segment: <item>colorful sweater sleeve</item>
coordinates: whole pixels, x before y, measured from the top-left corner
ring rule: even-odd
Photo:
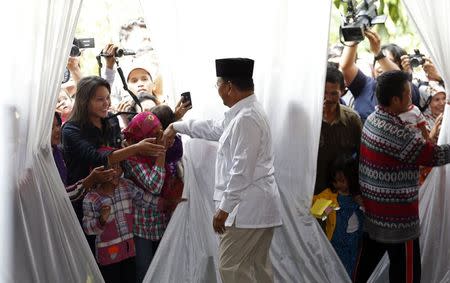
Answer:
[[[427,166],[431,167],[432,166],[440,166],[445,164],[450,163],[450,145],[436,145],[428,141],[423,148],[417,160],[418,165]]]
[[[403,162],[417,165],[428,166],[440,166],[450,162],[450,145],[441,145],[439,146],[427,141],[420,137],[418,137],[410,129],[406,128],[399,129],[393,128],[396,132],[395,137],[385,131],[384,135],[393,137],[390,140],[386,139],[385,140],[390,146],[386,149],[385,153]]]
[[[99,220],[100,214],[101,203],[98,197],[96,197],[92,194],[88,193],[85,198],[83,202],[83,215],[84,213],[83,221],[83,228],[86,234],[91,235],[97,235],[102,233],[104,226],[101,225]]]

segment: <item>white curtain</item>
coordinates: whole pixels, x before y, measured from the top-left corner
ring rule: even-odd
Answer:
[[[316,164],[320,130],[331,0],[307,1],[283,0],[278,1],[252,0],[207,1],[195,0],[187,1],[177,0],[155,1],[140,1],[156,48],[160,56],[165,92],[175,96],[184,91],[190,90],[194,107],[185,118],[221,118],[225,110],[215,88],[215,70],[214,59],[228,57],[247,57],[255,59],[254,79],[256,96],[264,106],[270,120],[274,144],[276,175],[283,203],[283,226],[277,229],[271,246],[271,256],[277,282],[346,282],[350,281],[339,259],[315,220],[310,216],[309,211],[314,188]],[[212,168],[215,160],[216,144],[197,140],[190,140],[185,146],[186,181],[185,191],[189,201],[178,206],[145,279],[145,282],[214,282],[220,280],[217,271],[217,238],[211,227],[213,212],[212,194],[214,177]]]
[[[448,189],[450,185],[450,165],[434,168],[421,188],[419,195],[419,210],[421,225],[421,234],[420,238],[421,250],[422,273],[421,282],[443,282],[449,282],[450,266],[450,193]],[[450,2],[445,0],[432,0],[428,1],[414,0],[402,0],[410,19],[414,25],[434,63],[448,88],[450,81],[450,18],[448,14],[450,7]],[[438,144],[450,144],[450,136],[449,105],[446,105]],[[372,276],[370,282],[388,282],[387,268],[389,260],[386,255]],[[446,95],[449,100],[450,96]]]
[[[9,211],[2,215],[0,226],[2,238],[1,276],[0,281],[5,282],[102,282],[103,280],[85,239],[57,171],[50,146],[50,134],[57,94],[80,10],[81,0],[35,0],[31,1],[10,1],[1,11],[3,39],[1,46],[2,61],[1,130],[7,140],[2,142],[2,151],[0,167],[2,187],[1,204],[3,210],[7,207]],[[7,199],[9,206],[2,206]]]
[[[422,187],[420,191],[421,244],[422,270],[422,282],[448,282],[450,267],[450,193],[448,189],[450,185],[450,165],[434,168],[427,181]],[[403,2],[413,22],[447,87],[450,86],[450,18],[448,14],[450,7],[450,2],[442,0],[423,1],[415,0],[403,1]],[[450,126],[449,105],[446,105],[438,144],[450,144]],[[450,98],[447,94],[447,102]]]

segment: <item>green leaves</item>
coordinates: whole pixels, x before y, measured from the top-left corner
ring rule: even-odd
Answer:
[[[340,8],[341,0],[333,0],[334,5],[338,10]]]
[[[397,23],[400,19],[399,2],[398,0],[390,0],[392,1],[388,1],[387,6],[388,6],[389,16],[393,22],[397,24]]]

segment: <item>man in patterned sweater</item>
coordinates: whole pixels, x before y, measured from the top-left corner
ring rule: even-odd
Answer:
[[[383,255],[387,250],[390,260],[390,267],[389,274],[390,282],[420,282],[421,269],[419,241],[420,229],[418,207],[418,193],[419,165],[430,166],[439,166],[450,162],[450,145],[444,145],[438,146],[426,141],[405,126],[397,115],[406,111],[411,103],[411,89],[407,74],[400,71],[390,71],[378,76],[376,94],[379,104],[375,112],[369,116],[363,128],[360,150],[360,168],[359,177],[364,204],[366,217],[362,247],[354,276],[354,282],[366,282]]]

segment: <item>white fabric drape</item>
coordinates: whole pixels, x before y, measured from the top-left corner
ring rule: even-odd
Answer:
[[[421,282],[449,282],[450,266],[450,193],[448,189],[450,185],[450,165],[434,168],[421,188],[419,195],[419,210],[421,225],[421,234],[420,238],[422,270]],[[404,5],[412,21],[440,74],[444,80],[446,86],[450,86],[450,53],[448,52],[450,44],[450,18],[448,14],[450,7],[450,2],[445,0],[422,1],[418,0],[402,0]],[[450,144],[450,136],[449,105],[446,105],[438,144]],[[386,255],[372,276],[370,282],[388,282],[387,266],[389,261]]]
[[[2,187],[2,197],[9,196],[9,226],[1,224],[2,244],[10,248],[11,252],[7,257],[2,253],[1,261],[10,262],[9,270],[2,270],[0,280],[7,282],[102,282],[103,280],[88,246],[57,171],[50,146],[50,135],[58,89],[69,51],[82,0],[35,0],[10,2],[1,10],[2,26],[7,33],[2,42],[2,72],[2,88],[2,126],[12,127],[6,130],[2,128],[2,133],[11,138],[4,149],[10,149],[6,156],[2,153],[1,168],[10,168],[4,172],[11,177],[11,185]]]
[[[320,128],[331,1],[297,1],[293,0],[271,1],[258,0],[203,1],[199,0],[183,1],[176,0],[158,1],[141,1],[152,39],[159,54],[166,93],[177,95],[190,89],[194,107],[185,118],[220,118],[225,110],[215,88],[215,72],[214,59],[226,57],[247,57],[255,59],[254,79],[256,96],[265,108],[270,120],[274,144],[276,175],[283,203],[283,227],[276,229],[271,249],[271,255],[277,282],[350,282],[339,259],[315,220],[308,214],[313,193]],[[211,224],[214,209],[212,201],[213,173],[216,145],[206,141],[192,140],[186,144],[185,162],[187,175],[185,189],[189,201],[178,206],[145,279],[145,282],[215,282],[220,280],[217,271],[217,237],[213,232]]]
[[[446,165],[438,168],[434,168],[425,184],[421,187],[420,196],[421,240],[422,274],[422,282],[448,282],[450,271],[450,195],[448,189],[450,185],[450,166]],[[449,1],[440,0],[426,1],[410,0],[403,2],[412,20],[447,87],[450,85],[450,53],[448,52],[450,44],[450,18],[446,12],[450,7]],[[450,126],[449,105],[446,105],[438,144],[450,144]],[[450,97],[447,94],[447,102]]]

